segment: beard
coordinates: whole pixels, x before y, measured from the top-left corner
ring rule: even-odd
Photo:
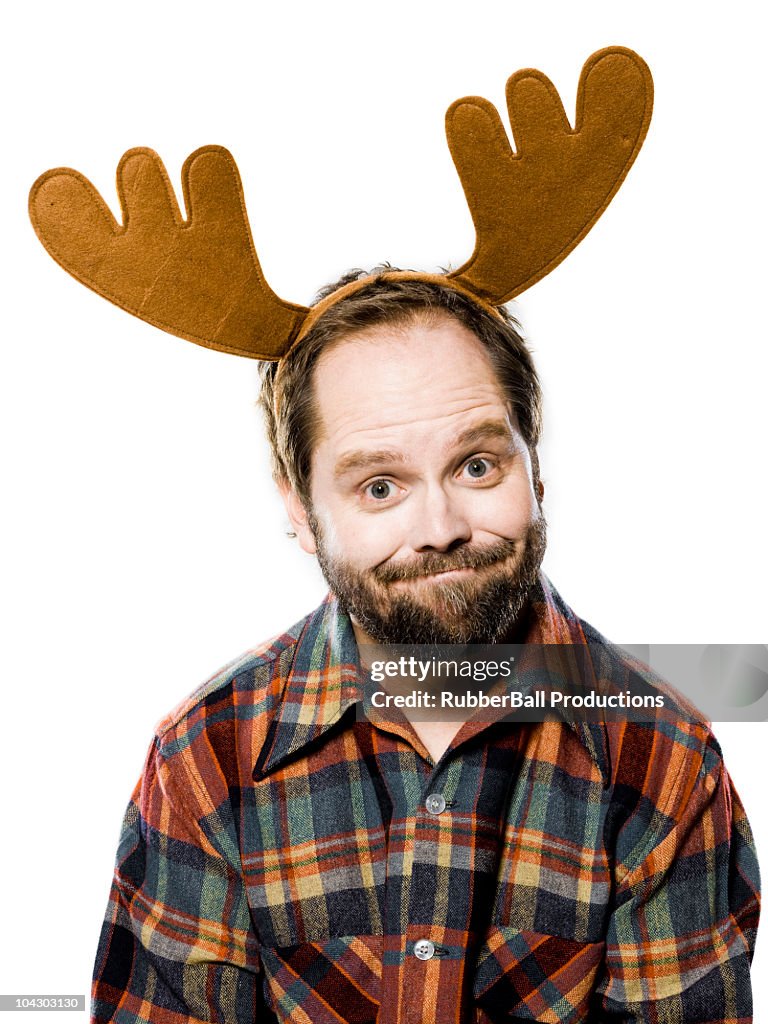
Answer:
[[[450,552],[428,552],[416,559],[385,562],[370,569],[357,569],[344,560],[330,555],[317,518],[309,514],[317,548],[317,557],[325,579],[342,606],[375,642],[383,644],[492,644],[508,640],[527,606],[530,594],[537,581],[546,546],[546,521],[540,512],[520,541],[503,539],[486,546],[463,545]],[[457,569],[472,569],[476,571],[443,582],[425,579],[433,574]],[[407,589],[396,585],[408,580]]]

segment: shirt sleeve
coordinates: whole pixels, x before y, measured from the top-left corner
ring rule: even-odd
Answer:
[[[201,816],[199,780],[191,778],[182,756],[164,756],[164,744],[156,738],[124,820],[113,882],[94,969],[92,1016],[94,1022],[181,1024],[185,1022],[260,1022],[267,1019],[259,1010],[260,979],[257,941],[252,929],[234,831],[219,808]]]
[[[688,757],[698,768],[679,773],[668,788],[678,802],[651,816],[652,826],[640,837],[629,821],[617,843],[615,900],[607,937],[605,978],[599,988],[601,1002],[595,1021],[658,1024],[745,1024],[753,1020],[750,971],[759,912],[759,873],[752,834],[743,808],[725,769],[718,746],[711,735],[700,757]]]

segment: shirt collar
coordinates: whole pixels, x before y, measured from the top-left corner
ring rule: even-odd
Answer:
[[[604,668],[595,664],[594,655],[598,647],[608,646],[607,641],[577,616],[561,597],[549,579],[540,571],[538,582],[532,594],[531,606],[532,610],[531,626],[526,636],[526,643],[533,645],[555,645],[554,668],[551,660],[548,666],[548,681],[550,685],[557,670],[556,664],[563,655],[568,660],[568,647],[582,647],[586,649],[584,656],[579,658],[578,674],[590,674],[591,678],[585,681],[595,686]],[[586,748],[607,782],[610,776],[610,749],[606,727],[604,721],[591,721],[576,719],[564,719]],[[536,681],[535,674],[530,685]],[[536,647],[540,651],[547,647]]]
[[[312,744],[337,723],[349,708],[363,697],[363,686],[358,664],[358,652],[351,621],[331,594],[298,628],[298,639],[283,655],[284,663],[276,666],[273,684],[275,695],[275,709],[254,772],[254,777],[262,777],[293,755]]]
[[[261,778],[294,755],[307,748],[335,726],[352,706],[363,700],[364,683],[360,672],[358,650],[351,621],[334,596],[329,594],[321,605],[298,628],[297,640],[285,653],[286,659],[284,667],[278,664],[274,680],[275,708],[254,772],[254,778]],[[587,645],[584,625],[563,600],[545,575],[541,572],[531,597],[530,614],[525,643],[539,645]],[[602,722],[568,721],[606,778],[610,770],[606,729]]]

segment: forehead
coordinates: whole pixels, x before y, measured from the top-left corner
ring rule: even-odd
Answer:
[[[350,444],[391,442],[417,445],[439,433],[444,437],[490,417],[505,418],[509,408],[491,360],[481,342],[467,327],[448,315],[434,321],[371,328],[347,337],[321,356],[316,365],[313,380],[318,426],[317,447],[333,453]]]

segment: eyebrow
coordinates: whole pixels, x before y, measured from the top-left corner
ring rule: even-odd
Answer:
[[[410,459],[405,456],[403,452],[395,449],[382,449],[378,450],[354,450],[343,455],[338,461],[334,470],[334,477],[339,478],[351,472],[397,463],[409,463]],[[449,450],[453,448],[464,448],[486,440],[500,439],[508,442],[511,448],[514,443],[514,436],[507,422],[500,420],[489,420],[462,431],[452,439],[448,446]]]
[[[347,453],[338,460],[334,472],[334,477],[339,478],[351,472],[393,463],[402,463],[410,461],[399,451],[391,449],[387,450],[376,450],[370,451],[358,450]]]
[[[487,440],[499,439],[507,441],[512,446],[514,442],[514,435],[507,422],[500,420],[489,420],[463,431],[453,439],[452,447],[463,447]]]

